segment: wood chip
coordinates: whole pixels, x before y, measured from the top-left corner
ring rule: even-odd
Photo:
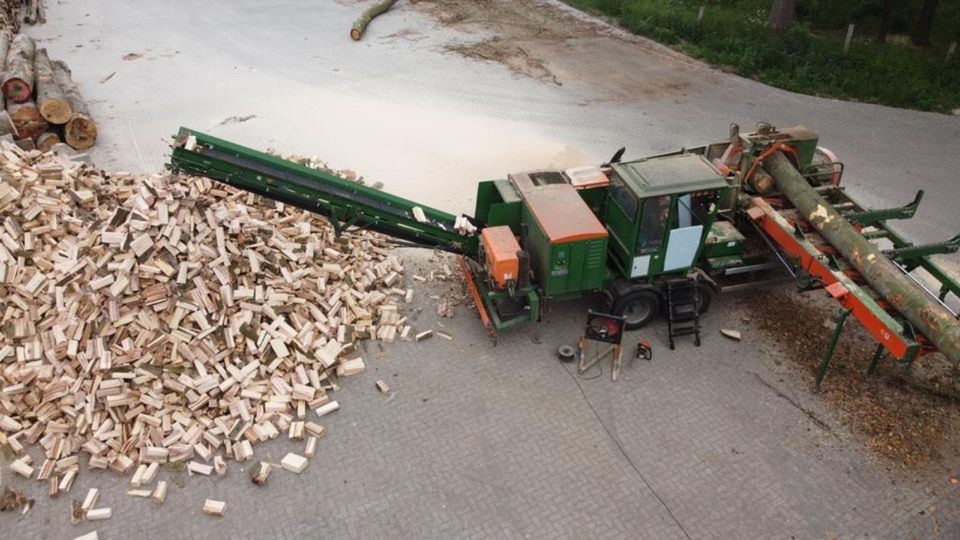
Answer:
[[[95,508],[90,510],[86,512],[85,519],[91,521],[104,520],[109,519],[112,515],[112,511],[110,507],[104,507],[102,508]]]
[[[213,516],[220,517],[224,514],[226,506],[226,502],[209,499],[206,499],[203,508],[203,513]]]
[[[722,335],[726,337],[735,341],[741,341],[741,334],[739,331],[730,329],[721,329],[720,331]]]
[[[305,457],[292,453],[288,453],[281,461],[281,466],[288,471],[298,474],[302,473],[305,468],[307,467],[308,461]]]

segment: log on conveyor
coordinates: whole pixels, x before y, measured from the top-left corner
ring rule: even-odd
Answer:
[[[26,102],[18,103],[7,101],[7,111],[15,129],[20,138],[35,138],[49,129],[49,125],[40,114],[39,110],[33,100],[28,99]]]
[[[51,62],[46,50],[42,48],[36,51],[34,58],[36,101],[41,116],[46,120],[54,124],[65,124],[73,117],[73,110],[70,102],[56,81]]]
[[[956,320],[950,312],[907,276],[903,270],[884,255],[879,248],[862,235],[838,212],[816,192],[782,152],[776,151],[764,161],[763,166],[773,178],[777,186],[806,219],[841,253],[879,294],[907,319],[945,355],[955,364],[960,363],[960,321]]]
[[[395,4],[397,0],[382,0],[373,6],[367,9],[354,23],[350,31],[351,38],[356,41],[360,40],[366,28],[373,19],[387,11]]]
[[[31,98],[34,82],[34,64],[35,44],[33,39],[23,34],[17,34],[13,39],[9,47],[2,86],[2,91],[7,100],[16,103],[23,103]]]
[[[78,87],[72,79],[70,69],[63,62],[58,60],[52,63],[55,80],[69,102],[72,110],[72,116],[66,123],[64,127],[64,139],[66,143],[75,149],[80,150],[88,149],[94,145],[97,135],[97,127],[90,115],[89,110],[79,91]]]

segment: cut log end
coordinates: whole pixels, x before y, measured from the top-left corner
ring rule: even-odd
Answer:
[[[362,31],[355,27],[350,29],[350,36],[354,41],[358,41],[361,39],[362,35]]]
[[[62,100],[48,100],[40,104],[40,113],[46,120],[54,124],[64,124],[69,121],[73,113],[72,109],[68,101]]]
[[[32,91],[30,85],[26,82],[18,78],[17,78],[7,80],[3,85],[2,90],[6,99],[14,103],[23,103],[30,99]]]
[[[84,150],[91,147],[95,144],[97,136],[97,129],[96,125],[90,118],[83,116],[76,116],[68,121],[64,129],[66,142],[75,149],[80,150]]]

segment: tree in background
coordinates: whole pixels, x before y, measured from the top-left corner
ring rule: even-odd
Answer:
[[[890,24],[893,5],[893,0],[880,0],[881,3],[879,16],[877,40],[879,44],[885,44]]]
[[[931,34],[936,13],[940,0],[924,0],[916,27],[912,37],[912,42],[916,45],[926,47],[931,45]]]
[[[773,0],[770,12],[770,26],[776,33],[784,33],[789,30],[795,20],[797,3],[796,0]]]

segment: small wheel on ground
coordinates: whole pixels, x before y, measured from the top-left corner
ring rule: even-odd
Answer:
[[[558,356],[561,362],[566,362],[564,363],[573,362],[576,352],[573,346],[567,345],[561,345],[558,350]]]
[[[660,300],[657,294],[650,290],[641,290],[626,294],[615,302],[613,308],[613,314],[624,317],[626,329],[631,330],[643,327],[654,319],[659,311],[660,305]]]

